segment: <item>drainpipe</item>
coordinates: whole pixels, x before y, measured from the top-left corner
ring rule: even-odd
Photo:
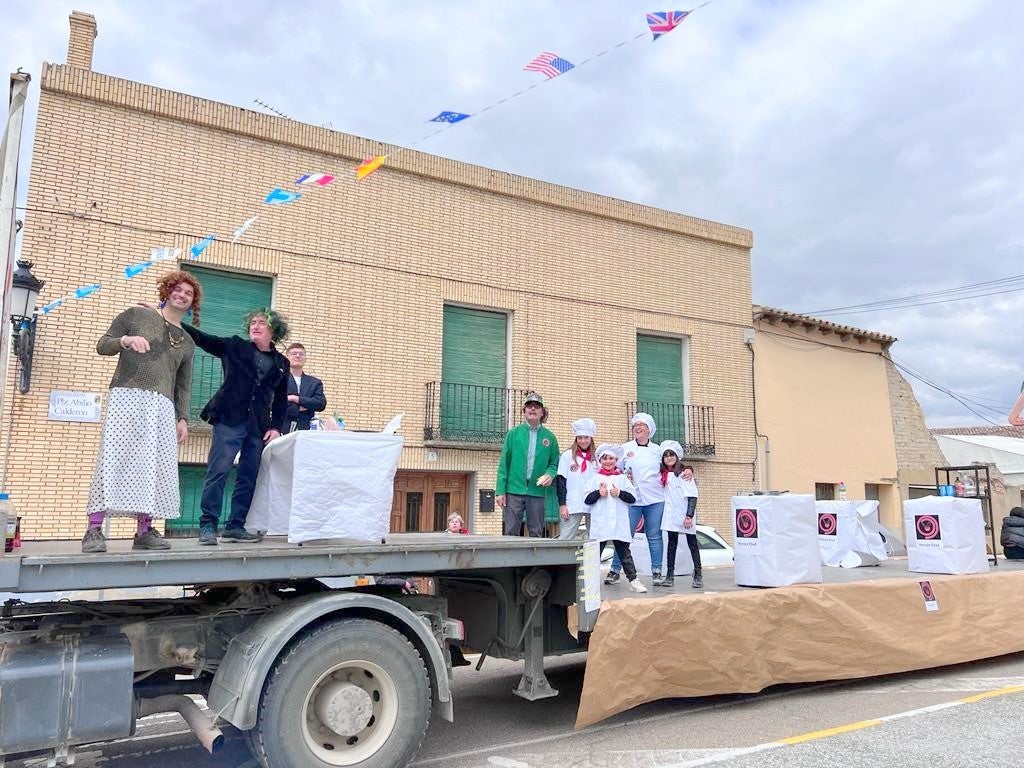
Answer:
[[[756,331],[749,328],[745,333],[745,342],[751,354],[751,382],[755,444],[755,471],[759,464],[759,441],[763,438],[765,446],[764,473],[759,480],[759,490],[764,491],[770,490],[771,486],[770,481],[770,440],[768,436],[759,432],[757,424],[757,413],[755,367],[755,357],[754,342]]]

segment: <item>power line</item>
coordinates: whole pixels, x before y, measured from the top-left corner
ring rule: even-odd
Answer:
[[[867,312],[904,308],[957,301],[1024,290],[1024,275],[1017,275],[929,292],[869,302],[802,313],[817,316],[835,314],[857,314]],[[994,292],[977,292],[981,289],[1014,284],[1016,287]],[[938,297],[948,297],[940,301],[918,301],[922,299],[932,299]],[[970,295],[955,296],[959,293],[964,293]]]

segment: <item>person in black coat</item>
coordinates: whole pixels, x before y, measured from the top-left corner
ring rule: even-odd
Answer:
[[[218,544],[217,531],[226,480],[236,457],[240,453],[230,515],[221,538],[230,541],[248,541],[260,538],[246,531],[244,527],[254,491],[264,445],[282,434],[286,424],[289,363],[274,345],[288,335],[287,321],[275,310],[261,309],[250,312],[244,319],[249,338],[212,336],[188,325],[182,325],[200,348],[221,359],[224,375],[224,382],[199,415],[214,427],[202,494],[199,544],[210,545]]]
[[[1024,508],[1014,507],[1011,511],[1009,516],[1003,519],[1000,541],[1004,549],[1004,554],[1007,559],[1024,559]]]
[[[316,412],[326,409],[326,401],[322,381],[318,378],[304,373],[306,354],[305,348],[301,343],[295,342],[286,347],[286,355],[290,364],[290,375],[288,379],[288,407],[287,411],[288,431],[301,430],[309,430],[312,419]]]

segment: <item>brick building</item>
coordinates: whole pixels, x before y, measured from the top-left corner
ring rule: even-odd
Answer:
[[[751,326],[750,231],[406,150],[365,181],[356,184],[351,169],[365,157],[398,149],[341,133],[91,71],[95,19],[75,12],[67,63],[43,65],[22,255],[46,284],[40,303],[95,281],[104,289],[40,319],[31,391],[7,400],[12,426],[7,481],[28,537],[78,538],[101,425],[47,420],[47,404],[52,389],[104,393],[116,361],[95,355],[95,342],[118,311],[154,294],[154,283],[174,262],[160,262],[129,282],[121,272],[159,246],[189,247],[213,232],[219,239],[187,266],[204,285],[203,328],[215,334],[240,333],[243,312],[270,303],[286,315],[309,354],[307,371],[324,379],[329,408],[355,429],[378,429],[397,412],[405,412],[405,446],[396,483],[393,530],[432,530],[450,509],[466,513],[473,532],[499,533],[500,511],[486,511],[503,431],[518,419],[522,390],[543,393],[557,437],[568,444],[572,419],[587,415],[597,419],[600,439],[626,440],[632,409],[653,409],[661,424],[657,438],[678,437],[699,462],[703,519],[727,532],[730,495],[756,484],[749,355],[744,339]],[[194,521],[210,431],[196,418],[180,453],[184,536]],[[333,173],[339,180],[286,207],[260,204],[268,192],[312,171]],[[218,383],[218,361],[197,354],[192,407],[196,414]],[[231,233],[253,214],[260,219],[240,242],[231,245]]]

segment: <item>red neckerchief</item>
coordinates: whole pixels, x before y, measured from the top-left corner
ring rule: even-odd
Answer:
[[[607,470],[603,467],[598,470],[598,474],[608,476],[613,476],[621,474],[619,470],[616,468],[613,470]]]
[[[661,483],[663,486],[667,486],[668,470],[662,469],[660,474],[661,478]]]
[[[581,452],[578,448],[576,451],[576,456],[582,458],[582,461],[580,465],[580,469],[581,473],[586,472],[587,468],[587,463],[588,459],[593,461],[593,455],[592,451]]]

